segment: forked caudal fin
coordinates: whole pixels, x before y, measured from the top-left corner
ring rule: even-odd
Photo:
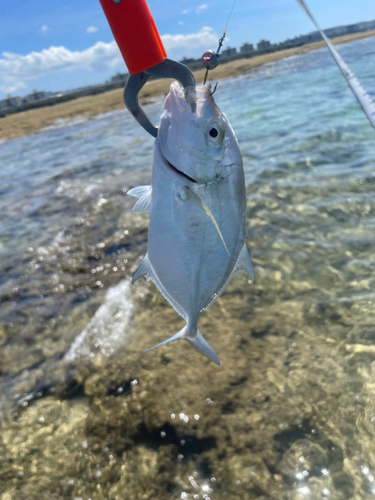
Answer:
[[[187,325],[184,328],[170,338],[163,342],[143,352],[145,353],[164,345],[168,344],[176,340],[181,339],[185,339],[189,341],[198,351],[218,365],[220,365],[220,361],[217,355],[205,340],[198,329],[193,336],[187,336]]]

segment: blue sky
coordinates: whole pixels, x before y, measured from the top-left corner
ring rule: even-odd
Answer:
[[[24,95],[35,89],[57,91],[103,82],[118,71],[127,71],[117,49],[98,0],[65,0],[61,2],[42,0],[25,0],[18,2],[11,0],[0,0],[0,100],[8,94]],[[170,58],[180,59],[184,56],[198,57],[209,48],[216,49],[217,39],[221,35],[233,0],[148,0],[149,6]],[[314,30],[313,25],[294,0],[237,0],[228,28],[228,45],[238,47],[245,42],[257,43],[262,37],[275,42]],[[308,5],[323,28],[375,19],[375,0],[309,0]]]

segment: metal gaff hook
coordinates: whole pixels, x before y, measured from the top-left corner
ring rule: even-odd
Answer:
[[[179,81],[186,90],[188,86],[195,87],[195,79],[189,68],[183,64],[166,58],[164,61],[145,71],[130,75],[125,87],[123,95],[124,104],[131,114],[146,131],[156,138],[159,127],[154,126],[140,106],[138,100],[138,94],[149,78],[151,76],[156,76],[168,78],[173,78]],[[194,101],[191,105],[193,114],[196,110],[196,104]]]
[[[124,102],[129,111],[142,127],[154,137],[157,137],[157,128],[150,121],[138,103],[138,94],[150,76],[155,76],[178,79],[186,90],[190,86],[195,87],[195,79],[189,68],[180,63],[167,59],[167,55],[153,19],[149,10],[146,0],[99,0],[119,49],[126,64],[130,75],[124,90]],[[192,112],[196,108],[193,94]]]

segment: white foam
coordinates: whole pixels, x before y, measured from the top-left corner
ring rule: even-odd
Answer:
[[[123,281],[116,286],[109,289],[106,294],[106,299],[105,303],[101,305],[89,323],[75,339],[65,357],[66,361],[88,360],[97,357],[107,357],[113,354],[115,350],[126,345],[131,333],[131,330],[129,325],[133,307],[131,299],[130,286],[129,281]]]
[[[44,132],[52,130],[57,130],[71,126],[72,126],[83,123],[88,121],[88,117],[84,117],[84,116],[79,115],[74,117],[68,118],[59,118],[55,120],[52,124],[41,129],[40,132]]]

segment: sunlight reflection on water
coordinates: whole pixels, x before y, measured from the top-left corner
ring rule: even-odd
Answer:
[[[367,499],[375,493],[374,479],[375,295],[375,205],[374,134],[325,50],[262,67],[251,75],[220,82],[214,97],[233,125],[243,153],[247,190],[247,239],[255,264],[257,283],[236,280],[218,302],[202,316],[202,327],[223,358],[223,366],[215,370],[183,343],[143,356],[139,353],[153,341],[179,330],[179,320],[147,281],[130,288],[129,280],[146,251],[147,217],[129,212],[134,201],[125,196],[129,188],[149,183],[153,142],[123,110],[89,120],[57,124],[40,134],[0,144],[0,256],[1,323],[0,328],[0,408],[3,412],[0,455],[6,480],[0,483],[0,495],[11,495],[16,484],[22,498],[42,497],[48,489],[52,498],[122,498],[125,486],[133,498],[286,498]],[[342,46],[341,53],[371,95],[375,95],[371,61],[375,53],[375,38]],[[148,106],[148,114],[155,123],[162,107],[162,99]]]

